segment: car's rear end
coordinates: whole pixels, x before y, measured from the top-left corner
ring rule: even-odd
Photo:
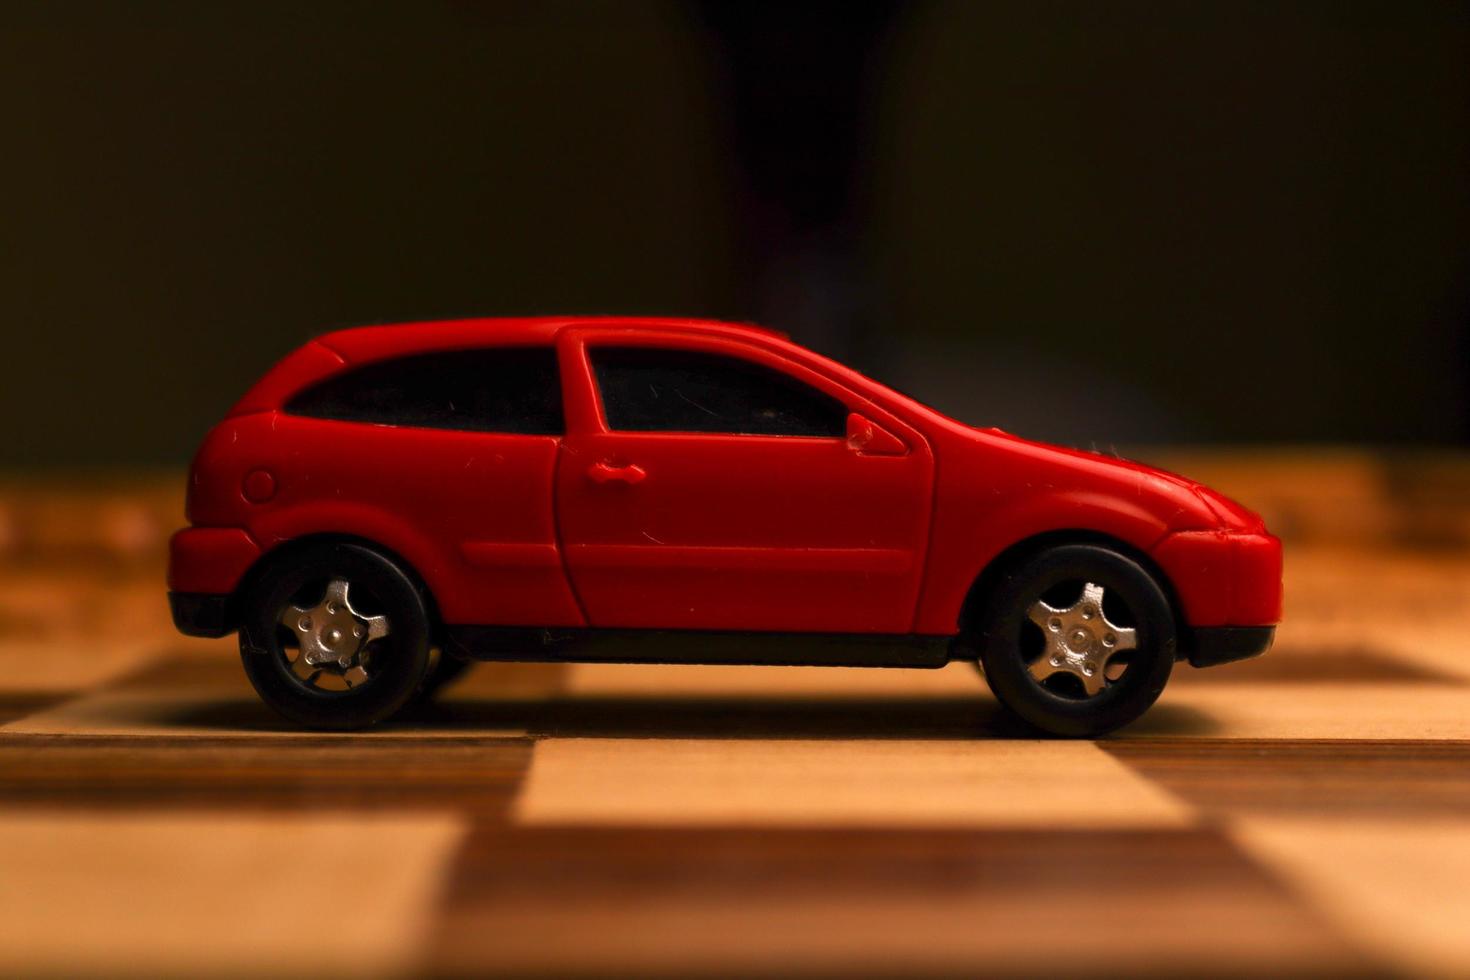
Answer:
[[[286,448],[267,445],[272,419],[283,400],[302,387],[342,369],[343,358],[315,340],[287,356],[258,381],[204,439],[190,466],[184,513],[188,526],[174,534],[170,543],[168,582],[170,604],[176,628],[187,635],[217,637],[231,633],[238,624],[232,598],[242,579],[270,543],[258,541],[250,532],[251,511],[272,501],[278,489],[269,456]]]

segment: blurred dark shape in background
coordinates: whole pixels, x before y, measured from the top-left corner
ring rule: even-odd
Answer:
[[[869,288],[865,246],[873,217],[869,210],[876,107],[889,51],[886,43],[903,6],[898,0],[830,0],[795,4],[776,0],[705,0],[696,6],[712,34],[709,39],[719,83],[715,91],[736,169],[734,210],[739,280],[748,298],[747,309],[756,321],[778,325],[810,345],[844,361],[871,361],[879,292]]]
[[[0,465],[183,462],[206,427],[275,359],[311,335],[339,325],[421,318],[549,312],[681,314],[763,320],[969,421],[1073,443],[1353,441],[1463,445],[1470,432],[1470,20],[1464,3],[814,3],[718,2],[177,4],[10,4],[0,11],[0,195],[0,318],[4,363]]]

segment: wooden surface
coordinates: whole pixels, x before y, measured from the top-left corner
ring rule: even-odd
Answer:
[[[169,629],[161,580],[162,540],[178,519],[178,473],[0,480],[0,974],[311,971],[330,974],[605,973],[1185,973],[1470,975],[1470,466],[1455,457],[1284,453],[1154,455],[1258,506],[1287,539],[1288,622],[1267,658],[1204,672],[1180,666],[1158,707],[1133,728],[1095,743],[1027,739],[998,709],[969,665],[928,672],[791,668],[481,665],[443,701],[371,735],[317,735],[284,728],[258,702],[242,676],[231,641],[185,641]]]

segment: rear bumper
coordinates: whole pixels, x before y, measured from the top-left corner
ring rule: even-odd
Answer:
[[[233,592],[246,572],[261,554],[261,550],[245,530],[238,528],[208,527],[188,527],[175,533],[170,541],[168,588],[174,592],[201,594],[225,594]]]
[[[174,625],[182,633],[189,636],[217,638],[234,631],[236,627],[229,596],[220,594],[171,592],[168,596]]]
[[[1242,660],[1261,655],[1267,651],[1273,642],[1276,628],[1272,626],[1217,626],[1197,628],[1186,631],[1182,652],[1193,667],[1208,667]]]

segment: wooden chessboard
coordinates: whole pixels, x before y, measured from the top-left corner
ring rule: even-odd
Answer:
[[[322,735],[284,728],[252,695],[230,641],[186,641],[169,628],[161,579],[163,538],[179,518],[179,473],[0,480],[0,973],[427,973],[688,974],[1265,973],[1470,975],[1470,465],[1456,458],[1284,453],[1154,455],[1257,506],[1287,540],[1287,621],[1266,658],[1206,672],[1180,666],[1159,705],[1133,728],[1098,742],[1030,739],[999,711],[970,665],[923,671],[796,668],[480,665],[442,701],[370,735]]]

